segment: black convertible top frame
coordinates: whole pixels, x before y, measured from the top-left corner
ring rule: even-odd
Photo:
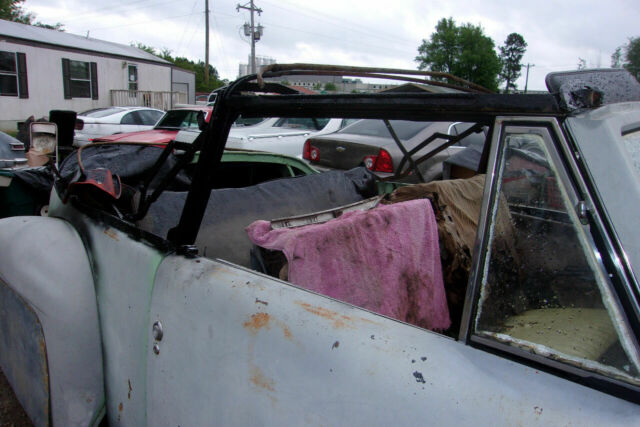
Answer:
[[[209,126],[204,132],[205,136],[197,141],[201,152],[181,217],[177,226],[169,232],[168,239],[179,247],[193,245],[197,236],[210,193],[210,184],[215,176],[224,148],[224,144],[232,124],[241,113],[243,117],[298,117],[396,119],[423,121],[455,121],[474,122],[491,127],[496,116],[524,115],[531,116],[563,116],[567,113],[562,111],[552,94],[510,95],[484,93],[394,93],[305,95],[277,94],[277,85],[264,85],[261,77],[272,77],[268,71],[261,76],[251,75],[240,78],[230,85],[218,96]],[[295,75],[297,70],[282,69],[286,66],[279,66],[272,76]],[[357,75],[364,73],[355,67],[348,67],[342,75]],[[366,69],[366,73],[375,73],[381,76],[384,69]],[[268,95],[242,94],[249,91],[268,92]],[[409,71],[410,76],[424,72]]]

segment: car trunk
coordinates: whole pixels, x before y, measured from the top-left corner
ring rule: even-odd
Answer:
[[[310,144],[319,150],[319,160],[311,163],[332,168],[341,169],[350,169],[363,164],[365,156],[377,156],[380,150],[380,146],[376,145],[371,145],[355,142],[350,142],[342,140],[336,140],[325,138],[320,139],[311,139]],[[372,143],[376,138],[371,138]]]

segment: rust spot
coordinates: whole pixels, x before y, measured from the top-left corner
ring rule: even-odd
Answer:
[[[111,229],[105,229],[104,232],[104,234],[113,239],[117,241],[119,241],[119,239],[116,233],[116,232]]]
[[[339,343],[340,345],[339,341],[335,341],[331,348],[332,350],[339,347]]]
[[[326,319],[332,321],[334,328],[347,328],[345,327],[353,328],[353,319],[322,307],[314,306],[310,304],[296,300],[296,304],[300,305],[302,308],[311,313]]]
[[[122,412],[123,410],[123,404],[121,401],[118,407],[119,412]]]
[[[251,375],[250,380],[255,386],[271,391],[275,391],[275,384],[273,380],[264,376],[262,372],[259,367],[253,366],[251,368]]]
[[[268,305],[268,302],[260,300],[261,299],[256,298],[255,301],[256,304],[262,304],[266,306]]]
[[[256,313],[250,316],[252,317],[248,321],[243,324],[244,327],[249,330],[254,335],[261,329],[265,327],[268,329],[269,327],[270,318],[269,314],[265,313]]]
[[[90,397],[87,397],[86,402],[88,403],[90,403],[94,400]]]
[[[129,401],[131,397],[132,388],[130,380],[128,378],[128,397]]]
[[[290,341],[292,338],[292,336],[291,332],[287,326],[283,324],[282,327],[285,338],[289,339]]]

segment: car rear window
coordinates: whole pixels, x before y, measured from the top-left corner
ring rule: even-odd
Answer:
[[[343,134],[351,134],[381,137],[390,137],[390,134],[383,120],[365,119],[356,122],[348,126],[337,132]],[[419,122],[399,120],[390,120],[391,125],[398,137],[402,140],[407,140],[412,138],[432,123],[428,122]]]
[[[119,113],[125,109],[119,108],[101,108],[89,110],[79,114],[81,116],[91,117],[96,118],[100,118]]]

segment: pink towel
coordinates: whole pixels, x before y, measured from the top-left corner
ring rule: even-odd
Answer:
[[[320,224],[272,230],[269,221],[256,221],[247,228],[249,238],[256,244],[267,249],[283,251],[289,263],[289,281],[299,286],[408,323],[432,330],[443,330],[451,326],[441,271],[437,226],[430,202],[426,198],[390,205],[381,206],[371,210],[348,212],[336,219]]]

